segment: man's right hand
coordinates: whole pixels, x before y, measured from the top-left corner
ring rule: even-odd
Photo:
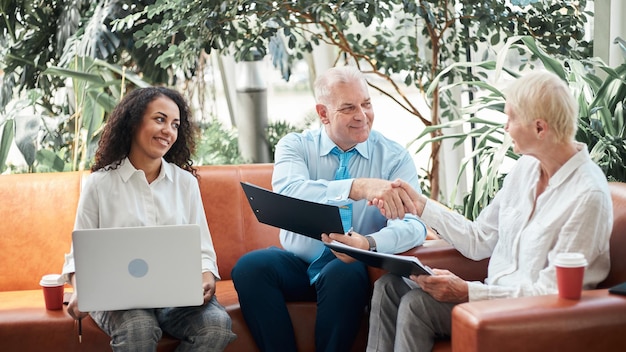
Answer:
[[[412,188],[410,184],[400,179],[398,179],[392,182],[387,181],[391,187],[388,189],[383,189],[381,195],[372,198],[368,198],[368,203],[378,207],[382,215],[383,215],[389,219],[399,218],[403,218],[404,214],[408,213],[420,216],[423,211],[425,203],[422,199],[421,194]]]

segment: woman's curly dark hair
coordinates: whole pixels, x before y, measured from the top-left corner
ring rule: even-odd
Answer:
[[[109,166],[108,170],[117,168],[123,159],[129,156],[132,139],[138,127],[141,123],[147,106],[157,98],[164,96],[170,99],[178,106],[180,114],[180,124],[176,141],[165,155],[164,159],[175,164],[196,176],[196,170],[192,166],[191,156],[195,151],[198,128],[190,119],[190,109],[184,97],[177,91],[163,87],[148,87],[134,90],[127,94],[111,113],[103,130],[95,156],[95,161],[91,168],[92,172]]]

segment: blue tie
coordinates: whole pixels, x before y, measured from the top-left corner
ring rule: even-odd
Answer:
[[[339,160],[339,166],[335,174],[335,180],[349,179],[350,177],[348,166],[349,161],[356,151],[354,148],[346,152],[341,151],[336,146],[330,153],[338,156]],[[352,204],[348,204],[348,205],[340,207],[340,214],[342,222],[344,228],[344,232],[347,232],[352,226]]]
[[[314,260],[309,266],[307,270],[307,273],[310,279],[310,283],[314,284],[317,279],[322,268],[336,256],[325,245],[323,250],[319,257]],[[339,166],[335,174],[335,180],[349,179],[350,175],[348,169],[348,163],[351,157],[355,154],[356,150],[352,149],[347,152],[340,151],[336,146],[330,153],[339,157]],[[344,231],[347,232],[352,226],[352,204],[340,207],[340,214]]]

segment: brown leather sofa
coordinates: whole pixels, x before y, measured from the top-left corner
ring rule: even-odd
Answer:
[[[79,344],[75,322],[65,311],[46,311],[38,281],[43,274],[60,272],[64,254],[68,251],[81,182],[86,172],[7,175],[0,176],[0,208],[2,212],[0,245],[0,351],[108,351],[109,338],[87,317],[83,322],[83,340]],[[462,304],[453,311],[453,339],[438,342],[435,351],[552,350],[566,348],[572,351],[623,350],[626,340],[626,297],[609,295],[606,288],[585,292],[581,301],[560,300],[555,295]],[[217,253],[222,281],[218,282],[217,297],[231,315],[237,339],[226,348],[228,352],[258,351],[241,315],[236,292],[230,280],[230,271],[239,257],[250,250],[279,244],[277,229],[258,223],[251,211],[238,182],[250,182],[270,189],[272,164],[248,164],[226,166],[203,166],[199,168],[201,191],[208,221]],[[467,280],[483,280],[486,274],[487,260],[476,262],[464,258],[444,241],[431,241],[404,254],[419,256],[422,262],[432,267],[447,268]],[[602,287],[607,287],[626,280],[626,184],[612,184],[616,217],[612,240],[612,271]],[[314,351],[314,329],[315,303],[293,302],[289,306],[300,351]],[[361,330],[352,351],[364,351],[367,337],[367,314],[364,313]],[[157,351],[173,351],[179,341],[164,335]],[[384,272],[371,268],[370,273],[372,282]]]

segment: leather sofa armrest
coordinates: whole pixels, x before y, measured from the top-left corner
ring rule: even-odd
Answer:
[[[510,352],[531,350],[536,351],[623,351],[626,344],[626,296],[609,294],[607,290],[590,290],[584,292],[580,301],[561,299],[556,295],[503,299],[464,303],[454,307],[452,314],[452,350],[456,352],[475,351],[486,352],[505,351]]]

